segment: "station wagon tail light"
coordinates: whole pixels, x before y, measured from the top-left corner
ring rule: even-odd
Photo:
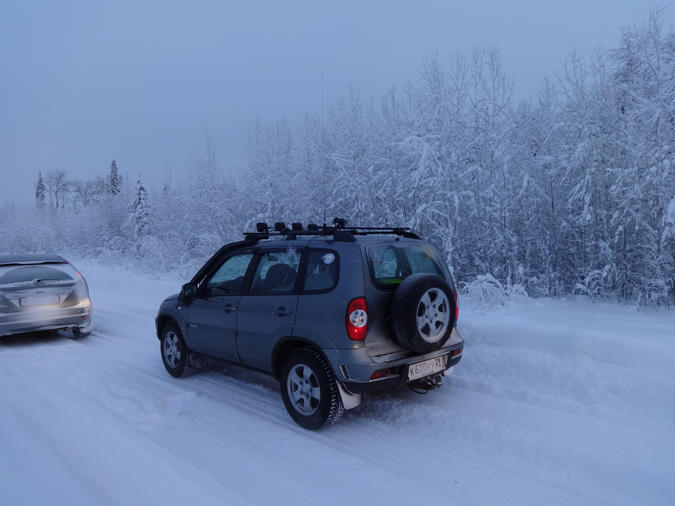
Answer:
[[[360,297],[352,300],[348,306],[346,316],[346,328],[349,338],[353,340],[364,340],[366,336],[368,319],[367,306],[365,298]]]
[[[457,322],[459,311],[459,305],[458,294],[457,290],[455,286],[453,286],[453,291],[455,306],[455,319],[454,317],[455,322]]]

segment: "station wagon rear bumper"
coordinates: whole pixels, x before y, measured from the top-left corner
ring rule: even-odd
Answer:
[[[94,325],[90,302],[88,300],[69,307],[45,307],[28,311],[0,314],[0,336],[3,336],[36,331],[63,329],[77,327],[86,332],[90,331]]]

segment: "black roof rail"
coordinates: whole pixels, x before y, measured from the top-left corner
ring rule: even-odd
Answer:
[[[300,223],[293,223],[290,230],[283,222],[276,222],[272,230],[264,223],[256,223],[256,232],[244,232],[246,240],[250,240],[257,241],[267,239],[274,236],[283,237],[290,239],[294,239],[298,236],[321,236],[332,235],[336,241],[350,242],[354,242],[357,235],[368,235],[391,234],[412,239],[419,239],[421,238],[408,227],[373,227],[347,226],[346,220],[338,218],[333,219],[334,226],[328,226],[324,224],[321,226],[311,223],[304,229]]]

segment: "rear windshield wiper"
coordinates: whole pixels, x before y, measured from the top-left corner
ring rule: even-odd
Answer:
[[[46,278],[39,278],[34,280],[33,281],[34,284],[41,284],[45,283],[54,284],[73,284],[74,280],[70,279],[66,279]]]

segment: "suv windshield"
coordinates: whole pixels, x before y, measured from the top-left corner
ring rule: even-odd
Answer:
[[[367,248],[368,257],[374,282],[378,287],[383,288],[397,286],[407,277],[412,274],[422,273],[435,274],[445,278],[445,272],[442,266],[442,262],[435,248],[428,244],[400,245],[383,244],[371,246]]]

